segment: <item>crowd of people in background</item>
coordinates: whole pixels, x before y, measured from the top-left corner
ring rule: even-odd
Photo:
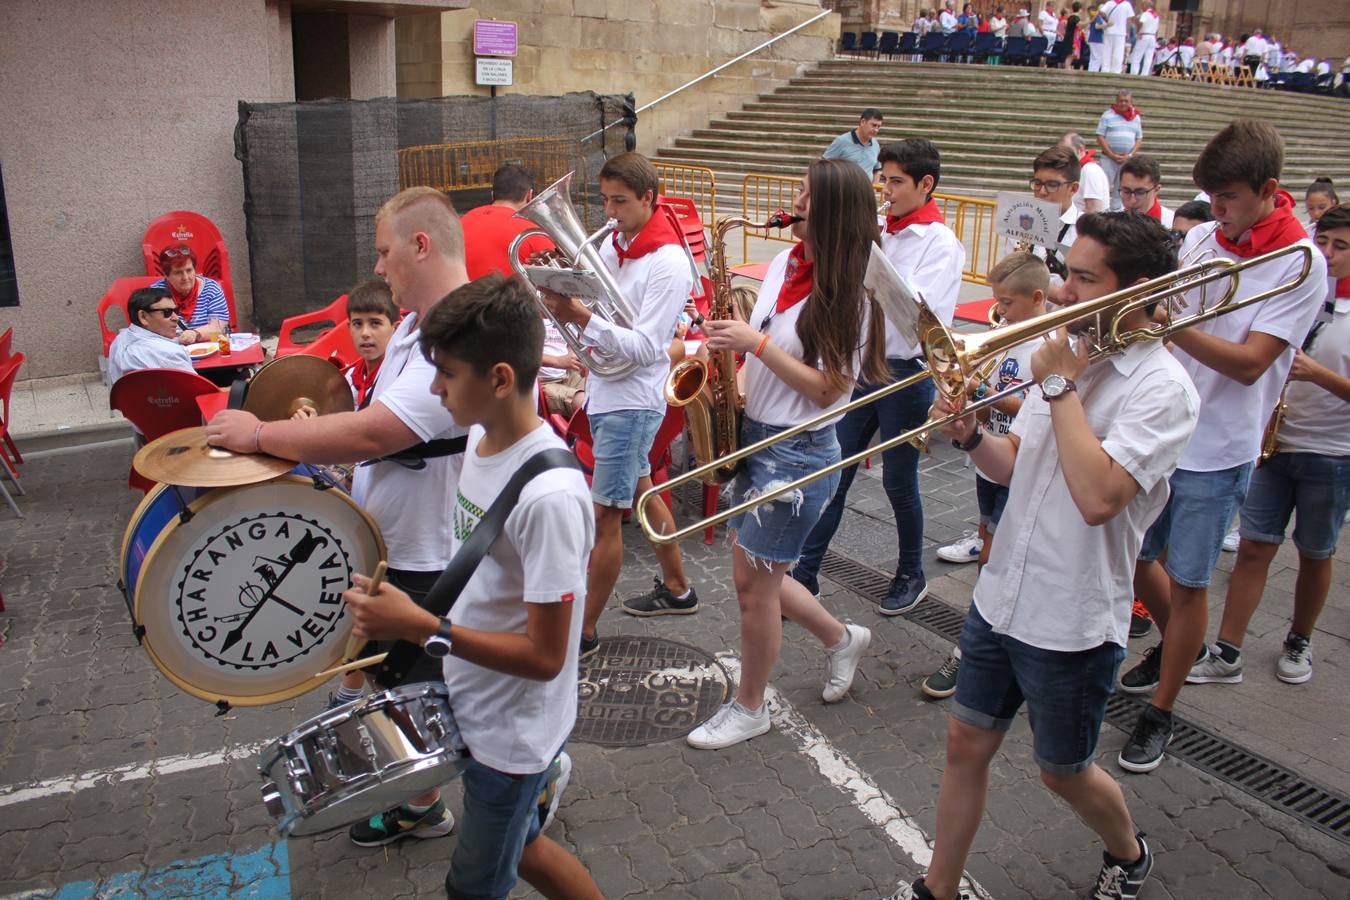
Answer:
[[[1134,75],[1155,75],[1170,71],[1190,72],[1199,67],[1250,73],[1258,84],[1269,82],[1280,74],[1305,73],[1316,77],[1331,76],[1335,90],[1350,94],[1350,55],[1338,67],[1333,59],[1302,55],[1262,29],[1228,38],[1216,32],[1190,36],[1182,31],[1165,39],[1159,35],[1161,20],[1153,0],[1107,0],[1101,4],[1077,2],[1062,6],[1050,1],[1037,9],[1035,2],[1014,5],[965,3],[957,14],[955,0],[945,0],[939,8],[921,9],[911,28],[921,39],[932,31],[950,35],[959,31],[992,32],[997,39],[1046,37],[1045,62],[1050,65]]]

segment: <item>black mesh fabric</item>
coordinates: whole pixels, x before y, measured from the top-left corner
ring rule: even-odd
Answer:
[[[403,188],[426,183],[448,192],[461,212],[490,201],[491,172],[504,162],[519,162],[532,171],[539,189],[573,169],[572,200],[590,229],[598,226],[602,217],[595,178],[605,159],[624,150],[632,122],[633,96],[584,92],[555,96],[450,97],[421,99],[327,100],[293,103],[240,103],[234,154],[242,162],[255,324],[269,330],[278,328],[285,317],[322,307],[370,275],[374,262],[374,215],[384,201]]]

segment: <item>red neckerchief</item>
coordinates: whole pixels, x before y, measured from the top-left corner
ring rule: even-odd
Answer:
[[[1350,298],[1350,276],[1336,280],[1335,289],[1335,298],[1339,299],[1346,298]]]
[[[383,357],[372,366],[364,358],[353,364],[349,369],[353,386],[356,391],[356,404],[358,409],[362,408],[367,393],[374,385],[378,372],[383,361]]]
[[[934,200],[930,199],[927,203],[904,216],[900,217],[887,216],[885,227],[886,234],[893,234],[901,231],[911,225],[924,224],[945,223],[945,218],[941,210]]]
[[[1079,157],[1080,167],[1092,162],[1095,162],[1095,151],[1089,148],[1084,150],[1083,154]]]
[[[627,248],[620,246],[617,230],[612,236],[613,245],[617,253],[620,269],[625,260],[636,260],[666,245],[680,246],[682,242],[682,235],[678,220],[672,210],[664,204],[657,204],[650,219],[633,239]]]
[[[1221,228],[1214,231],[1215,237],[1220,246],[1242,258],[1249,258],[1280,249],[1307,237],[1306,231],[1293,214],[1293,197],[1283,190],[1276,190],[1274,211],[1251,227],[1246,242],[1235,243],[1226,238]]]
[[[189,326],[193,317],[200,293],[202,282],[201,277],[195,277],[192,290],[186,296],[178,294],[166,276],[165,281],[177,306],[179,315],[185,326]]]
[[[1195,43],[1192,37],[1187,37],[1182,43],[1183,46],[1195,46]]]
[[[775,313],[781,313],[808,297],[814,287],[814,261],[806,259],[804,244],[799,242],[791,249],[786,267],[784,278],[776,301]]]
[[[1127,121],[1132,121],[1139,116],[1139,109],[1136,107],[1131,107],[1128,112],[1122,112],[1114,103],[1111,108],[1119,115]]]
[[[1162,208],[1159,199],[1155,196],[1153,203],[1147,213],[1148,216],[1160,221],[1162,220]]]

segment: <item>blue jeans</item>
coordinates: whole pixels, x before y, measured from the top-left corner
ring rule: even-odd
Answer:
[[[549,769],[531,775],[512,775],[498,771],[475,760],[464,771],[462,778],[464,794],[458,842],[453,852],[445,884],[447,896],[453,900],[505,900],[518,881],[518,865],[524,847],[538,837],[542,826],[538,799],[547,782]]]
[[[918,481],[918,448],[906,443],[882,454],[884,487],[892,508],[897,527],[899,550],[896,574],[922,577],[923,513]],[[842,457],[848,457],[864,449],[879,429],[882,441],[925,423],[935,394],[933,381],[925,380],[844,416],[835,426]],[[818,574],[824,555],[840,523],[848,493],[858,468],[854,466],[842,470],[838,488],[806,542],[796,568],[813,576]],[[891,358],[888,363],[892,375],[898,380],[922,371],[925,367],[922,359],[911,360]],[[873,393],[879,386],[860,383],[853,395],[854,399]]]
[[[998,523],[1005,508],[1010,491],[1008,487],[985,479],[976,473],[976,494],[981,523],[991,535],[996,531]]]
[[[1176,583],[1189,588],[1207,588],[1232,518],[1244,501],[1255,463],[1247,463],[1227,469],[1203,472],[1177,469],[1169,480],[1171,495],[1158,518],[1145,533],[1138,559],[1142,561],[1154,561],[1167,551],[1166,572]]]
[[[1020,707],[1026,704],[1033,734],[1033,753],[1039,768],[1052,774],[1070,775],[1085,771],[1093,760],[1108,700],[1114,690],[1116,674],[1126,649],[1110,642],[1084,651],[1066,652],[1042,649],[994,632],[972,603],[960,639],[961,657],[951,717],[968,725],[985,730],[1006,732]]]
[[[1298,512],[1292,537],[1301,556],[1311,559],[1328,559],[1336,549],[1340,530],[1350,501],[1350,458],[1303,452],[1279,452],[1255,470],[1241,512],[1240,533],[1243,538],[1264,543],[1282,544],[1292,513]]]

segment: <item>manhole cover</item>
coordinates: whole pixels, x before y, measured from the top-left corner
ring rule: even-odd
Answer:
[[[579,675],[577,721],[570,740],[612,747],[645,745],[682,737],[709,718],[727,699],[731,679],[714,657],[699,649],[676,641],[632,636],[602,637],[597,653],[582,663]]]

